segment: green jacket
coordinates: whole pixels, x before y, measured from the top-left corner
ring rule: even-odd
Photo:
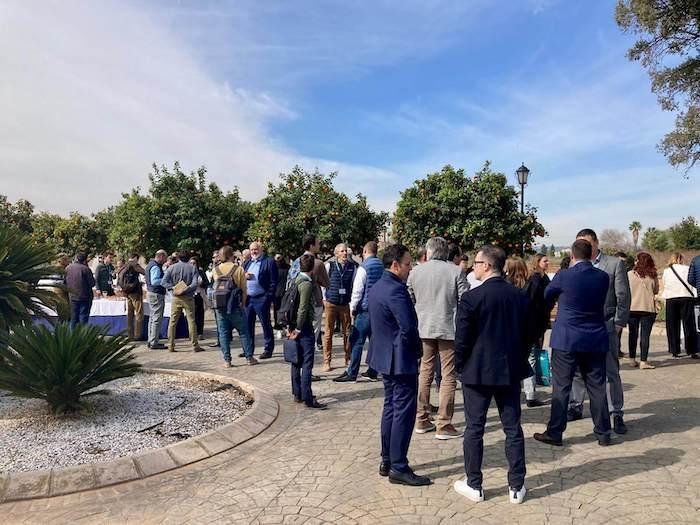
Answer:
[[[297,313],[296,329],[300,331],[308,323],[313,326],[314,318],[314,304],[313,284],[311,278],[301,272],[296,278],[299,294],[299,305]]]

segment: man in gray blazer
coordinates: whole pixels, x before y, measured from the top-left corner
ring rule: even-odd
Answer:
[[[436,430],[436,425],[430,421],[430,393],[436,367],[436,360],[441,370],[442,380],[439,386],[439,403],[436,438],[442,440],[460,438],[464,434],[452,425],[457,374],[455,367],[455,315],[459,299],[469,289],[460,267],[448,260],[448,242],[442,237],[432,237],[426,244],[427,262],[416,266],[408,276],[407,286],[417,314],[419,334],[422,342],[422,357],[420,369],[417,419],[415,432],[421,434]]]
[[[600,251],[597,235],[592,229],[583,229],[577,235],[577,239],[583,239],[591,243],[593,250],[592,262],[594,266],[606,272],[609,277],[609,285],[605,305],[605,317],[609,338],[609,350],[606,362],[609,412],[613,417],[613,429],[617,435],[628,432],[623,419],[624,394],[619,372],[619,335],[628,322],[630,310],[631,295],[627,272],[623,262],[617,257],[605,255]],[[585,396],[585,385],[579,372],[577,372],[573,382],[570,399],[568,415],[569,422],[583,418],[583,404]]]

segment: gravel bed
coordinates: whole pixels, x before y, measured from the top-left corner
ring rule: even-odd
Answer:
[[[0,472],[38,470],[87,463],[96,463],[134,454],[149,449],[159,448],[215,429],[240,417],[252,404],[252,398],[233,385],[192,377],[161,374],[139,373],[132,377],[121,379],[102,385],[108,393],[84,397],[84,408],[79,415],[55,416],[50,413],[44,401],[13,397],[0,390]]]

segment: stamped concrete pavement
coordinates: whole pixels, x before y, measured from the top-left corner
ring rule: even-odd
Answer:
[[[526,440],[528,497],[523,505],[511,505],[508,500],[503,436],[494,406],[490,411],[485,437],[485,503],[473,504],[454,492],[451,484],[464,475],[461,440],[437,441],[433,434],[413,435],[409,457],[415,470],[432,478],[433,486],[418,488],[393,485],[378,475],[380,417],[383,394],[381,383],[336,384],[331,381],[338,369],[313,385],[316,395],[330,407],[325,412],[308,409],[291,402],[288,365],[283,362],[279,343],[274,357],[257,366],[222,369],[218,350],[197,354],[184,351],[173,354],[138,348],[139,361],[150,367],[211,371],[234,377],[274,393],[280,404],[280,415],[270,428],[254,439],[212,458],[143,480],[77,494],[0,505],[0,523],[75,524],[197,524],[201,523],[282,524],[460,524],[596,524],[600,523],[669,524],[700,523],[700,417],[698,413],[699,362],[688,359],[672,361],[665,351],[665,338],[654,337],[651,358],[660,366],[655,370],[638,370],[622,364],[629,434],[614,437],[615,447],[599,447],[594,439],[590,418],[570,424],[563,448],[550,447],[532,440],[532,433],[543,429],[549,414],[549,406],[522,411]],[[455,424],[464,427],[461,396],[458,391]],[[543,398],[548,398],[548,389],[542,389]]]

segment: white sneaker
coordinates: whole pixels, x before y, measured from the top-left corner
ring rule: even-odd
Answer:
[[[454,482],[453,487],[456,492],[470,500],[474,502],[484,502],[483,490],[473,488],[469,486],[466,480],[459,480]]]
[[[514,504],[521,504],[523,501],[527,492],[524,484],[523,487],[518,491],[509,487],[509,492],[510,502]]]

